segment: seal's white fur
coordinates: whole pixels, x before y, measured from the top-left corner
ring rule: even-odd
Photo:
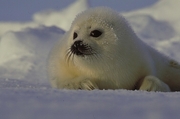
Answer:
[[[132,90],[137,89],[151,91],[171,91],[180,90],[180,68],[179,64],[167,57],[161,54],[144,43],[139,39],[129,26],[125,19],[117,13],[111,9],[102,7],[97,7],[99,8],[90,9],[78,15],[72,24],[70,29],[56,45],[52,50],[48,62],[48,72],[50,81],[53,87],[63,89],[85,89],[89,90],[96,89],[127,89]],[[79,56],[74,54],[70,52],[70,48],[76,40],[82,40],[86,44],[91,47],[92,51],[92,55]],[[93,37],[89,35],[92,30],[98,30],[102,31],[102,35],[98,37]],[[78,33],[77,34],[77,38],[73,39],[74,32]]]

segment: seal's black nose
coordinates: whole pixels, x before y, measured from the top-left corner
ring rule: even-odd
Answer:
[[[77,48],[78,47],[82,47],[83,45],[83,41],[79,40],[77,41],[75,41],[73,45],[73,46]]]
[[[79,40],[77,42],[76,40],[72,46],[71,45],[71,50],[73,54],[78,55],[84,56],[82,55],[84,55],[83,51],[84,53],[86,49],[86,47],[83,43],[83,41]]]

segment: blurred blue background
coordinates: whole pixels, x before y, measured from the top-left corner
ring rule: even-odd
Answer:
[[[42,11],[48,9],[54,9],[58,10],[62,9],[66,7],[72,3],[76,1],[74,0],[0,0],[0,21],[27,21],[31,20],[33,14],[39,11]],[[128,11],[141,8],[146,7],[153,4],[159,0],[89,0],[89,3],[91,7],[102,6],[107,6],[112,8],[116,10],[121,12],[126,11]]]

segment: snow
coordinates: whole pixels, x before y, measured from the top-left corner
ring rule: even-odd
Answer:
[[[29,80],[38,82],[42,80],[44,80],[41,82],[48,82],[46,78],[46,60],[49,52],[51,48],[57,40],[61,37],[64,32],[64,31],[54,26],[48,27],[42,26],[40,26],[36,28],[27,28],[17,32],[11,32],[11,31],[1,36],[0,53],[0,78],[19,79],[24,80],[28,79]]]
[[[89,7],[87,1],[88,0],[79,0],[75,2],[75,3],[60,11],[56,10],[50,10],[44,11],[37,13],[33,16],[35,22],[36,21],[38,23],[43,24],[47,26],[51,26],[54,25],[58,26],[63,29],[67,31],[70,28],[72,20],[75,18],[76,14],[85,10]]]
[[[178,61],[180,61],[180,56],[178,52],[180,44],[180,31],[179,27],[180,23],[180,19],[179,15],[177,15],[179,7],[178,6],[180,3],[180,1],[175,0],[173,1],[164,0],[160,0],[155,4],[146,8],[141,9],[133,11],[127,13],[123,13],[123,14],[129,22],[137,34],[142,40],[156,49],[161,52],[173,58]]]
[[[48,119],[52,118],[54,119],[58,118],[65,119],[72,119],[76,118],[81,119],[102,119],[119,118],[150,119],[167,119],[172,118],[174,119],[180,116],[179,110],[180,106],[179,101],[179,92],[170,93],[166,93],[158,92],[157,93],[151,92],[135,91],[119,90],[104,90],[84,91],[62,90],[52,89],[48,86],[37,84],[32,84],[25,82],[13,80],[2,80],[0,87],[0,100],[1,98],[0,107],[0,112],[1,118],[6,119],[33,119],[31,118]]]
[[[64,31],[68,30],[72,21],[77,13],[86,9],[89,8],[88,1],[84,0],[76,0],[73,4],[62,10],[52,10],[37,12],[33,17],[33,21],[23,22],[0,22],[0,114],[2,119],[31,119],[40,118],[47,119],[54,118],[69,119],[73,118],[84,119],[98,119],[121,118],[126,119],[130,118],[139,119],[167,119],[171,118],[175,119],[180,117],[180,113],[179,92],[171,92],[167,93],[159,92],[132,91],[124,90],[104,90],[84,91],[80,90],[76,91],[70,90],[60,90],[51,88],[46,77],[46,61],[49,51],[56,42],[64,33]],[[179,9],[178,5],[179,1],[160,0],[155,4],[148,7],[137,10],[122,13],[131,25],[139,37],[145,42],[161,52],[173,58],[178,61],[180,61],[180,57],[179,53],[180,49],[180,31],[179,27],[180,23],[180,16],[177,15]]]

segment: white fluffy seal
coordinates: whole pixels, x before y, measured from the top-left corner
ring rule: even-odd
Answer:
[[[123,89],[134,90],[159,91],[176,91],[180,90],[180,65],[175,61],[161,54],[140,40],[136,35],[128,24],[125,19],[116,12],[108,8],[98,7],[99,8],[90,9],[79,14],[75,19],[69,31],[59,41],[52,50],[49,57],[48,64],[48,72],[50,81],[53,87],[63,89],[83,89],[87,90],[98,89]]]

